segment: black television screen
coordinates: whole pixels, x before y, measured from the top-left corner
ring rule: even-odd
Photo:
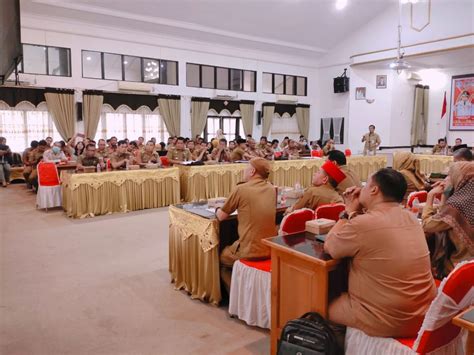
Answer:
[[[0,79],[0,84],[9,77],[14,70],[16,62],[21,59],[22,53],[20,15],[20,0],[0,0]]]

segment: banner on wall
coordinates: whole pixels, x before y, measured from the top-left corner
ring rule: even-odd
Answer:
[[[465,130],[474,130],[474,74],[468,74],[464,75],[452,76],[451,104],[449,130],[455,131],[458,130],[462,131]]]

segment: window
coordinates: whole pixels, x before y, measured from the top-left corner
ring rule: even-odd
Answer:
[[[199,65],[191,64],[187,63],[187,86],[190,87],[200,87],[200,72],[199,74],[200,69]]]
[[[290,95],[307,96],[307,78],[298,76],[280,74],[268,73],[263,73],[263,92],[266,93],[281,94]]]
[[[85,78],[95,78],[102,79],[102,60],[100,52],[86,51],[82,51],[82,76]]]
[[[123,56],[123,60],[124,72],[125,77],[124,80],[127,81],[138,82],[142,81],[141,59],[140,57],[128,56]]]
[[[105,105],[99,122],[95,139],[96,141],[101,138],[106,139],[115,136],[119,139],[127,138],[131,140],[135,140],[142,135],[146,142],[154,136],[158,142],[165,141],[169,135],[163,120],[157,108],[153,113],[149,108],[142,107],[135,111],[130,110],[127,106],[120,106],[115,112],[109,105]]]
[[[106,53],[82,50],[82,74],[84,78],[90,78],[112,80],[152,83],[174,85],[178,85],[178,62],[166,60],[147,58],[118,54]]]
[[[62,139],[55,127],[52,119],[48,111],[45,103],[41,103],[37,108],[31,104],[27,103],[22,103],[14,108],[0,106],[0,135],[6,138],[12,152],[22,152],[29,146],[31,141],[44,139],[50,135],[55,142]]]
[[[216,88],[219,89],[228,90],[229,88],[229,69],[225,68],[217,68],[216,73],[217,82],[216,83]]]
[[[151,83],[159,83],[160,71],[160,67],[159,62],[158,60],[150,59],[143,59],[143,72],[144,82]]]
[[[208,113],[207,123],[203,133],[203,136],[206,141],[209,141],[217,135],[217,130],[220,129],[222,130],[228,142],[236,139],[240,134],[240,136],[244,134],[240,111],[236,111],[232,114],[227,110],[225,109],[218,113],[215,110],[211,109]]]
[[[103,64],[104,72],[104,79],[115,80],[122,80],[122,56],[114,54],[104,53],[103,56],[104,66]]]
[[[187,87],[195,87],[215,89],[254,92],[256,91],[256,72],[247,70],[236,69],[197,64],[187,63],[186,69],[187,71]]]
[[[56,76],[71,76],[71,70],[70,49],[57,47],[23,44],[23,59],[21,71],[28,74],[38,74]]]

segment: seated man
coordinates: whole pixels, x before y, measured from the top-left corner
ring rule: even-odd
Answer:
[[[268,160],[272,160],[273,158],[274,151],[271,146],[268,142],[267,137],[263,136],[262,136],[260,140],[260,142],[257,146],[257,150],[261,156]]]
[[[107,152],[107,156],[110,158],[114,152],[115,153],[117,150],[118,145],[117,142],[117,137],[113,136],[107,141],[108,145],[106,152]]]
[[[0,137],[0,183],[1,181],[3,187],[6,187],[10,182],[10,175],[11,169],[10,165],[12,161],[12,154],[10,149],[8,145],[6,145],[6,138],[2,137]]]
[[[373,174],[364,188],[352,187],[345,194],[346,210],[326,238],[324,250],[335,259],[349,258],[349,281],[348,292],[343,294],[330,303],[328,314],[329,320],[338,324],[359,329],[370,336],[387,337],[412,337],[417,335],[427,310],[436,294],[436,287],[431,273],[430,256],[422,227],[410,212],[403,209],[400,205],[407,187],[404,177],[396,170],[384,168]]]
[[[33,186],[36,191],[38,187],[38,185],[37,164],[43,159],[43,155],[46,150],[49,149],[49,146],[45,140],[40,140],[38,144],[38,147],[30,152],[28,160],[32,163],[32,170],[30,174],[29,173],[29,178],[28,183],[32,186]]]
[[[96,150],[96,154],[97,156],[103,158],[101,159],[106,159],[109,157],[108,154],[106,143],[107,142],[103,139],[99,139],[98,142],[98,149]]]
[[[58,162],[60,161],[67,162],[67,157],[61,149],[61,143],[59,142],[54,142],[54,143],[51,149],[46,150],[43,155],[43,160],[46,162]]]
[[[232,151],[231,156],[231,161],[233,162],[235,161],[248,160],[252,159],[250,155],[246,153],[247,145],[246,140],[241,138],[237,140],[237,147]]]
[[[250,159],[252,158],[259,157],[263,157],[263,155],[260,150],[257,149],[257,146],[255,141],[253,138],[249,138],[247,141],[247,145],[248,145],[246,152]]]
[[[284,149],[283,147],[282,154],[283,156],[288,158],[289,159],[298,159],[300,155],[301,150],[299,148],[297,142],[289,138],[287,146]]]
[[[220,163],[223,162],[230,162],[231,158],[231,156],[230,152],[227,148],[227,141],[225,138],[221,138],[217,147],[213,149],[210,155],[210,160]]]
[[[355,186],[360,188],[362,185],[359,176],[346,165],[347,161],[344,153],[338,150],[333,150],[328,153],[328,160],[331,161],[339,167],[341,171],[345,174],[346,178],[337,185],[336,190],[341,196],[345,192],[347,188]]]
[[[313,186],[308,188],[300,199],[291,207],[287,209],[286,213],[288,213],[301,208],[309,208],[315,210],[318,206],[334,203],[342,203],[343,201],[342,197],[337,193],[336,188],[337,185],[347,177],[344,174],[334,163],[327,161],[320,169],[313,174],[312,182]]]
[[[171,165],[180,164],[185,161],[189,161],[193,159],[192,158],[190,151],[185,147],[185,139],[182,137],[178,137],[175,142],[173,146],[169,146],[167,154],[167,157]]]
[[[328,155],[330,151],[335,150],[335,144],[333,139],[328,139],[325,144],[323,148],[322,148],[324,156],[326,156]]]
[[[449,147],[448,147],[446,142],[444,138],[440,138],[439,140],[438,138],[438,143],[434,146],[432,150],[432,154],[437,155],[448,155],[449,151]]]
[[[97,167],[97,165],[99,165],[101,169],[105,169],[105,164],[102,158],[100,160],[96,153],[96,148],[94,144],[90,143],[86,146],[85,153],[85,154],[78,157],[76,170],[84,170],[84,167]]]
[[[127,142],[124,140],[120,140],[117,144],[116,152],[111,154],[110,160],[111,166],[113,170],[122,170],[126,169],[128,165],[132,163],[132,158],[130,154],[127,150],[128,146]]]
[[[152,140],[148,141],[144,147],[144,150],[140,152],[138,159],[138,163],[143,166],[150,163],[153,164],[157,164],[161,165],[161,161],[158,154],[155,150],[155,144]]]
[[[230,277],[233,264],[236,260],[243,258],[250,259],[265,259],[270,257],[270,252],[269,248],[262,244],[260,240],[276,235],[277,231],[275,222],[276,216],[276,198],[275,187],[266,181],[270,173],[271,168],[269,162],[262,158],[255,158],[250,160],[248,165],[244,171],[244,182],[235,187],[222,208],[216,210],[216,216],[219,221],[226,219],[229,215],[238,209],[238,231],[239,239],[230,246],[225,247],[220,256],[220,261],[223,268],[221,274],[223,281],[230,290]]]

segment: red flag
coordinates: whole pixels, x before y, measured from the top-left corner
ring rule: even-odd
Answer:
[[[443,105],[442,106],[441,118],[442,120],[445,115],[447,110],[446,90],[445,92],[444,95]]]

